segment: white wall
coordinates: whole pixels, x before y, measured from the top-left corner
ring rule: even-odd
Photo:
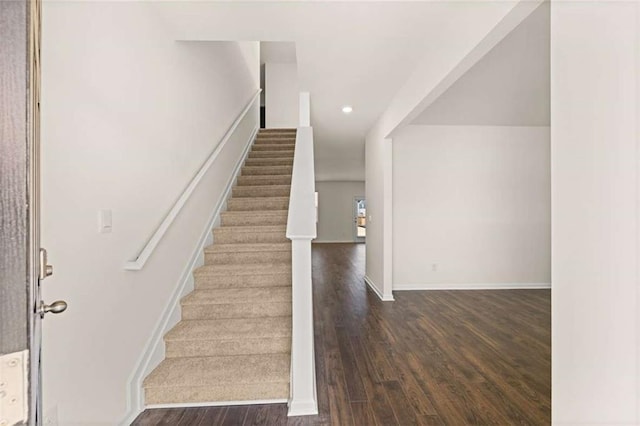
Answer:
[[[550,282],[550,168],[548,127],[469,126],[422,126],[412,125],[398,132],[393,141],[393,289],[466,288],[491,288],[533,286],[548,286]]]
[[[467,71],[519,24],[539,5],[540,1],[529,1],[521,0],[514,4],[506,4],[500,21],[487,21],[481,35],[469,38],[461,37],[448,37],[446,49],[441,42],[437,51],[427,52],[402,86],[390,101],[387,107],[367,133],[365,143],[365,177],[367,192],[368,214],[374,216],[374,221],[369,221],[367,232],[367,248],[366,275],[371,283],[388,299],[392,299],[392,192],[391,141],[395,130],[410,123]]]
[[[354,242],[354,197],[365,195],[365,188],[364,181],[321,181],[316,183],[316,190],[318,193],[318,238],[313,242]]]
[[[266,128],[295,128],[298,124],[299,85],[298,80],[297,65],[290,63],[265,63],[265,79],[266,123]]]
[[[552,126],[551,132],[552,160],[552,252],[552,353],[553,423],[559,425],[592,424],[639,424],[639,352],[638,225],[638,88],[639,15],[637,2],[552,2],[551,72]]]
[[[392,143],[390,139],[385,139],[382,135],[380,126],[375,126],[366,138],[365,149],[365,179],[367,207],[367,234],[365,275],[366,281],[383,300],[393,300],[392,291],[392,165]]]
[[[459,79],[414,120],[412,124],[464,125],[550,126],[550,77],[549,73],[550,25],[550,2],[544,2]]]
[[[76,2],[46,2],[43,7],[42,152],[42,240],[56,273],[43,284],[44,300],[66,299],[70,306],[65,314],[47,317],[43,329],[44,415],[57,411],[60,425],[115,424],[125,416],[127,382],[200,237],[245,142],[259,121],[257,109],[250,114],[204,179],[142,271],[124,272],[123,265],[137,254],[185,186],[258,88],[259,50],[257,43],[175,42],[143,3]],[[98,209],[113,209],[113,233],[98,234]]]

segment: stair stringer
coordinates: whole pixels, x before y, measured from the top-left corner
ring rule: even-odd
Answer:
[[[221,220],[221,213],[226,210],[227,202],[230,197],[236,180],[239,175],[259,132],[259,127],[255,126],[225,187],[223,195],[213,210],[211,216],[207,222],[183,272],[162,314],[157,323],[151,336],[147,342],[133,372],[128,381],[127,390],[127,411],[120,425],[129,426],[145,408],[143,383],[144,379],[165,357],[165,345],[163,336],[181,320],[181,309],[180,300],[194,289],[193,271],[204,264],[204,248],[213,243],[213,229],[219,225]]]

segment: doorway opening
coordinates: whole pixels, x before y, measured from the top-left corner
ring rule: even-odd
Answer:
[[[354,197],[354,242],[359,243],[364,243],[366,238],[366,199],[362,196]]]

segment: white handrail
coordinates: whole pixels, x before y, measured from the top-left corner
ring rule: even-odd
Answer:
[[[232,124],[229,129],[181,194],[139,254],[136,256],[135,260],[130,261],[125,264],[124,269],[133,271],[142,269],[167,231],[198,185],[218,156],[240,123],[244,118],[255,102],[259,97],[261,90],[260,88],[252,97],[245,107]]]
[[[297,131],[291,185],[286,237],[292,239],[314,239],[317,235],[316,231],[315,208],[315,184],[313,134],[313,127],[299,127]]]

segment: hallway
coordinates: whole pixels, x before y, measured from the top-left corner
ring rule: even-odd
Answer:
[[[319,416],[287,419],[286,405],[161,409],[147,410],[135,420],[134,425],[330,425],[412,425],[551,424],[551,294],[548,290],[452,291],[395,292],[396,301],[383,303],[364,284],[365,246],[353,244],[315,244],[313,248],[313,267],[316,358]]]

